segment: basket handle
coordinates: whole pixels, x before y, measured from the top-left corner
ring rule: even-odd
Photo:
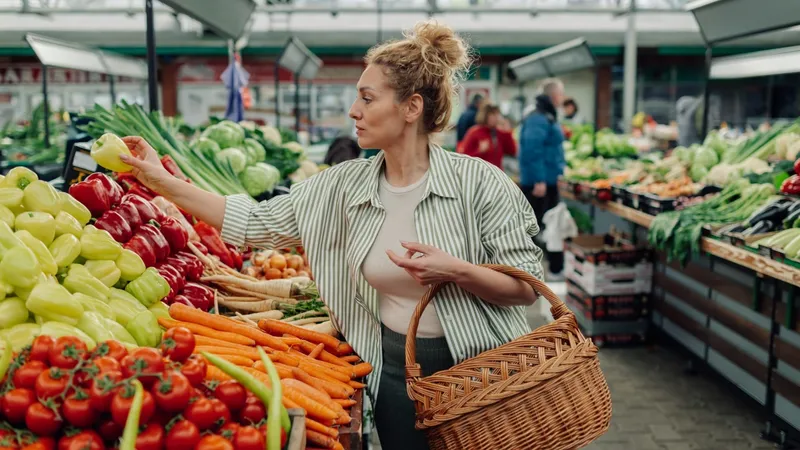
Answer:
[[[421,378],[421,368],[416,362],[416,335],[420,319],[425,309],[444,284],[438,283],[431,286],[416,307],[411,319],[406,339],[406,378]],[[566,306],[544,283],[523,270],[505,265],[484,264],[480,267],[485,267],[523,281],[530,285],[539,296],[543,296],[550,304],[553,317],[557,319],[571,312]]]

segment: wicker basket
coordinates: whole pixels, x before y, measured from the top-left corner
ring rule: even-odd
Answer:
[[[485,265],[489,268],[525,281],[549,301],[555,321],[511,342],[467,360],[451,368],[423,378],[421,368],[415,361],[416,333],[420,316],[441,286],[432,286],[418,305],[410,323],[406,344],[406,376],[409,397],[416,403],[416,428],[425,430],[432,450],[481,449],[503,450],[559,450],[576,449],[586,445],[607,431],[611,416],[611,399],[607,384],[599,366],[596,346],[580,332],[575,317],[545,284],[523,271],[508,266]]]

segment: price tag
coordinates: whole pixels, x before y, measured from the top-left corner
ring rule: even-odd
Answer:
[[[64,174],[64,183],[63,188],[66,192],[71,185],[78,183],[93,173],[98,172],[106,173],[107,171],[98,165],[91,156],[91,142],[80,142],[74,144],[65,165]]]

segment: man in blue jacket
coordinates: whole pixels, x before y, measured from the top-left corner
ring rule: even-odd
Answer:
[[[461,143],[470,127],[475,126],[477,112],[483,101],[483,96],[479,94],[474,95],[468,108],[461,115],[457,123],[457,143]]]
[[[565,165],[563,146],[564,137],[558,121],[557,109],[564,101],[564,85],[559,79],[548,79],[541,84],[541,93],[535,98],[535,109],[524,117],[520,132],[520,144],[518,156],[520,172],[520,186],[534,210],[539,226],[543,227],[542,218],[546,212],[557,205],[560,201],[557,184],[558,179],[563,172]],[[563,252],[548,252],[549,272],[548,281],[558,281],[563,278],[563,267],[564,261]]]

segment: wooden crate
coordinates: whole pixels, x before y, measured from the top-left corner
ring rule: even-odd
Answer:
[[[288,412],[291,422],[291,429],[287,441],[286,450],[305,450],[306,444],[305,410],[298,408],[290,408]]]

